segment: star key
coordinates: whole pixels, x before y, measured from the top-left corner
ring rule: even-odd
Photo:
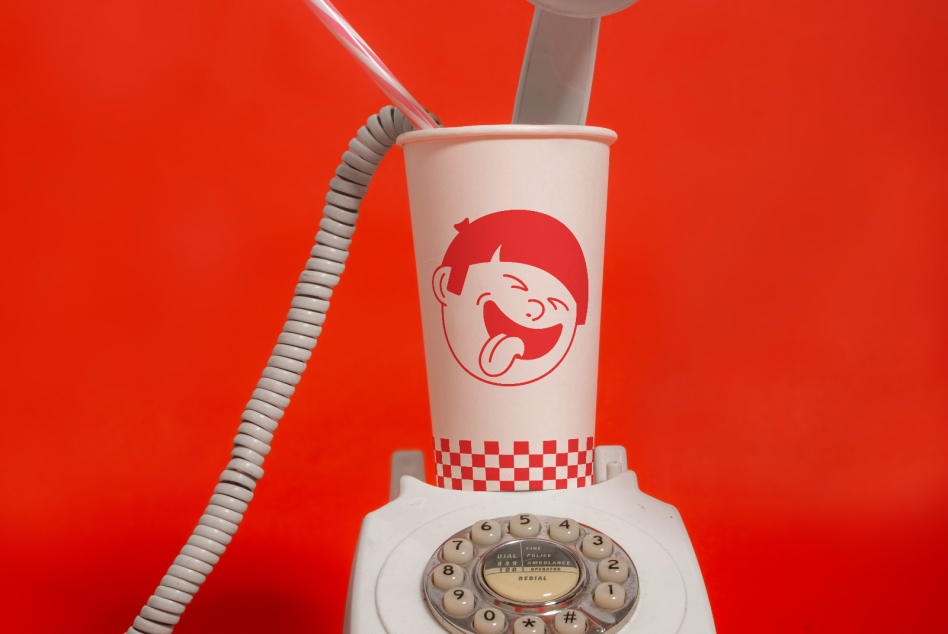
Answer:
[[[515,621],[513,629],[513,634],[544,634],[546,630],[546,627],[543,621],[538,618],[526,616]]]

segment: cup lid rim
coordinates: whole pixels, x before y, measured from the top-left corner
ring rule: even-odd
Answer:
[[[399,135],[395,143],[403,147],[409,144],[425,141],[446,139],[495,138],[576,138],[602,142],[610,146],[617,138],[616,132],[602,127],[571,125],[542,125],[510,124],[508,125],[485,125],[439,128],[413,131]]]

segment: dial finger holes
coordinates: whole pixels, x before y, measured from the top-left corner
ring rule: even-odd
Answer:
[[[576,541],[580,535],[579,524],[574,520],[570,518],[559,518],[554,520],[550,523],[549,530],[550,538],[561,543],[568,543]]]
[[[434,550],[426,566],[422,584],[427,607],[448,632],[456,634],[589,634],[610,632],[626,622],[638,603],[639,579],[635,565],[627,552],[605,534],[572,518],[523,513],[479,520],[462,528],[439,544],[431,544]]]
[[[445,611],[451,616],[462,617],[469,615],[474,611],[475,603],[474,595],[471,591],[461,588],[456,588],[446,592],[443,599],[442,604]]]
[[[613,551],[613,544],[611,539],[604,535],[597,533],[590,533],[582,541],[582,553],[591,559],[596,560],[602,559],[611,555]]]
[[[597,567],[597,575],[601,581],[605,582],[622,583],[628,579],[629,575],[629,568],[626,562],[617,558],[609,558],[601,561]]]
[[[510,534],[519,537],[534,537],[540,532],[540,523],[537,517],[532,514],[526,513],[524,514],[516,515],[510,518],[509,529]]]
[[[542,634],[547,630],[544,622],[535,616],[524,616],[514,622],[513,634]]]
[[[460,586],[464,583],[465,574],[464,569],[458,564],[447,563],[439,566],[432,572],[432,582],[438,589],[446,591]]]
[[[471,531],[471,541],[480,546],[487,546],[495,544],[500,541],[503,535],[500,523],[494,520],[482,520],[473,525]]]
[[[558,634],[583,634],[587,628],[587,619],[584,614],[574,609],[559,612],[554,619],[554,628]]]
[[[476,613],[473,620],[473,627],[478,634],[498,634],[506,628],[506,619],[503,613],[499,610],[495,608],[483,608]]]
[[[593,598],[596,605],[606,610],[615,610],[623,606],[625,602],[625,590],[619,583],[601,583],[595,590],[593,594]]]
[[[445,562],[457,564],[465,564],[473,558],[474,554],[474,548],[471,542],[466,539],[460,538],[455,538],[448,541],[442,548],[442,557]]]

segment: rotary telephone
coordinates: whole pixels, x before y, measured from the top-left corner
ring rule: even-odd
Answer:
[[[349,144],[330,186],[311,257],[299,279],[283,331],[241,418],[230,459],[198,524],[127,634],[170,634],[236,533],[255,491],[273,435],[309,361],[349,254],[361,201],[381,160],[395,144],[405,151],[432,413],[437,486],[426,485],[421,451],[393,454],[389,503],[364,518],[350,577],[344,629],[345,634],[561,634],[714,633],[715,627],[704,583],[691,542],[676,509],[641,492],[621,446],[593,446],[609,145],[617,138],[612,131],[584,126],[601,17],[628,7],[636,0],[530,0],[536,7],[519,84],[512,125],[442,128],[414,102],[367,46],[326,0],[305,0],[395,102],[371,117]]]

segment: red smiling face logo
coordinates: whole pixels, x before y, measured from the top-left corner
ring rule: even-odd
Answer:
[[[585,324],[588,301],[588,277],[585,258],[576,238],[565,225],[548,215],[528,210],[509,210],[486,215],[470,223],[467,218],[456,226],[458,234],[447,249],[441,266],[435,271],[432,282],[434,293],[441,305],[444,330],[449,347],[458,363],[472,376],[489,384],[509,386],[531,383],[551,373],[568,353],[578,326]]]

